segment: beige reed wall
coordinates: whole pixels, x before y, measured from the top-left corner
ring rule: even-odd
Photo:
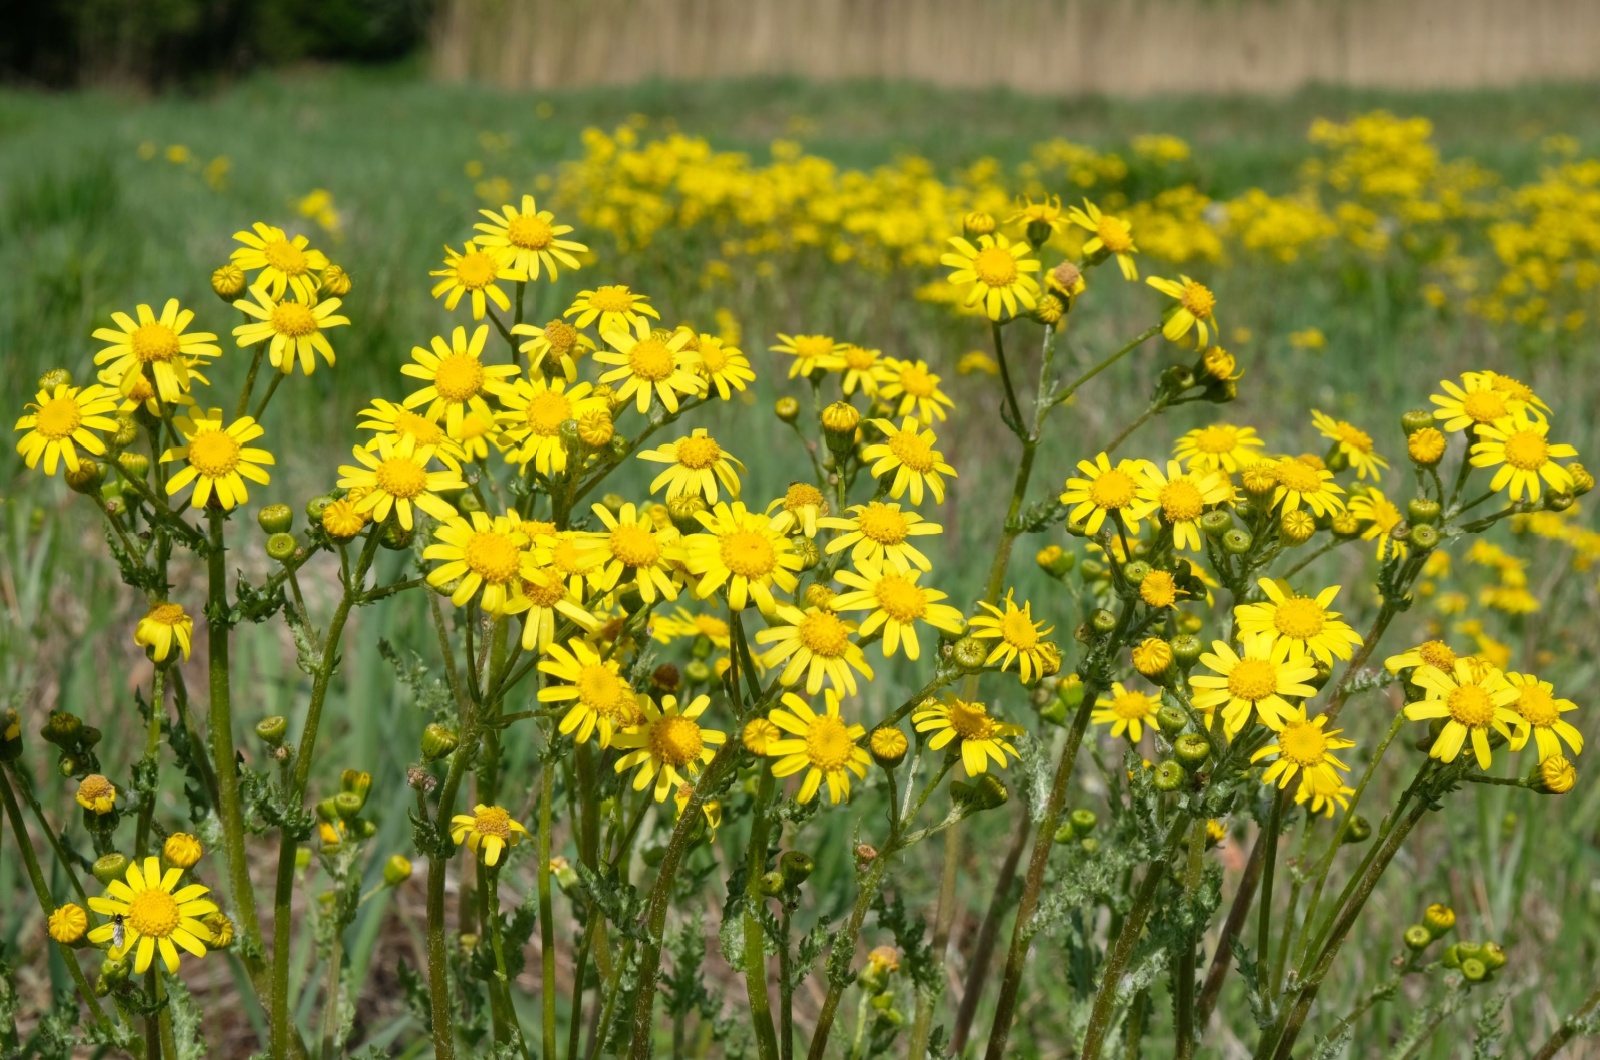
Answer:
[[[820,78],[906,78],[957,86],[1003,85],[1036,93],[1283,92],[1311,82],[1395,88],[1470,87],[1523,81],[1600,78],[1600,0],[443,0],[432,60],[437,77],[474,79],[510,87],[542,87],[785,73]]]

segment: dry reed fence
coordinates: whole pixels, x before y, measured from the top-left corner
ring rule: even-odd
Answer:
[[[864,78],[912,79],[952,86],[1003,86],[1044,94],[1217,92],[1286,92],[1311,82],[1405,89],[1487,86],[1537,80],[1588,79],[1600,76],[1600,3],[1595,0],[442,0],[434,43],[433,68],[440,78],[478,80],[516,89],[787,73],[821,79]]]

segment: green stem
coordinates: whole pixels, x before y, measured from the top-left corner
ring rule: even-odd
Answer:
[[[151,697],[146,732],[146,742],[143,760],[153,772],[157,766],[160,741],[161,721],[164,713],[165,667],[158,665],[153,676]],[[156,796],[154,785],[150,792],[141,793],[135,839],[135,859],[140,862],[147,855],[149,835],[152,825]]]
[[[489,869],[486,887],[487,919],[495,962],[499,1003],[503,1011],[502,1018],[508,1026],[508,1031],[515,1035],[516,1043],[524,1059],[528,1060],[529,1052],[510,998],[510,981],[504,954],[503,930],[501,922],[499,894],[499,873],[497,869]],[[543,1055],[554,1057],[553,1051]]]
[[[1102,361],[1098,363],[1063,390],[1052,396],[1048,402],[1052,406],[1060,404],[1070,399],[1079,388],[1118,361],[1124,356],[1161,331],[1160,323],[1150,327]]]
[[[763,927],[757,913],[765,901],[759,883],[765,870],[768,844],[767,812],[775,792],[776,782],[767,763],[758,765],[760,773],[753,811],[751,832],[746,856],[746,889],[743,915],[744,973],[759,1056],[764,1060],[773,1060],[779,1053],[770,1008]]]
[[[793,1017],[792,960],[790,948],[791,922],[791,902],[786,898],[781,900],[779,934],[780,1046],[781,1060],[793,1060]]]
[[[552,896],[550,878],[552,807],[554,787],[554,763],[548,761],[542,770],[537,840],[539,855],[537,873],[542,969],[541,993],[542,999],[542,1056],[554,1059],[556,1055],[556,1010],[555,941]]]
[[[1552,1060],[1576,1034],[1580,1024],[1591,1016],[1600,1006],[1600,988],[1597,988],[1585,1001],[1532,1055],[1531,1060]]]
[[[1264,853],[1264,873],[1259,900],[1256,951],[1258,965],[1257,990],[1265,997],[1270,997],[1268,978],[1270,965],[1269,955],[1274,881],[1283,808],[1287,798],[1287,789],[1279,788],[1273,792],[1272,804],[1267,824]]]
[[[1031,822],[1027,814],[1018,814],[1017,826],[992,892],[990,902],[976,939],[951,1038],[951,1050],[959,1055],[964,1051],[984,984],[988,976],[999,931],[1019,863],[1031,831]]]
[[[251,363],[247,372],[236,407],[235,419],[244,417],[249,410],[249,400],[252,394],[260,367],[268,347],[268,343],[256,343]]]

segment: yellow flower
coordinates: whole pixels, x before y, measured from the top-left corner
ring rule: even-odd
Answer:
[[[871,398],[878,395],[880,385],[894,377],[893,364],[900,363],[891,358],[883,358],[880,350],[867,348],[856,344],[841,344],[834,367],[841,373],[841,391],[847,398],[859,388],[865,397]]]
[[[1025,601],[1021,609],[1016,608],[1012,591],[1008,590],[1004,602],[1004,610],[983,600],[978,604],[990,614],[974,616],[969,623],[971,635],[981,640],[994,639],[998,642],[984,662],[986,666],[998,664],[1001,670],[1008,670],[1016,662],[1023,684],[1030,683],[1034,678],[1045,675],[1049,644],[1044,638],[1055,628],[1033,623],[1030,603]]]
[[[807,694],[814,695],[822,688],[824,677],[835,687],[856,695],[858,687],[852,667],[870,680],[874,675],[860,647],[851,637],[856,625],[840,618],[830,610],[811,607],[803,611],[795,607],[779,605],[773,616],[779,624],[755,633],[757,643],[775,645],[763,654],[761,661],[767,668],[785,664],[779,678],[784,685],[795,685],[804,675]]]
[[[687,557],[673,528],[657,529],[649,513],[640,513],[632,503],[624,503],[615,516],[601,504],[594,504],[591,509],[606,529],[592,539],[598,550],[605,558],[605,563],[590,580],[596,588],[608,591],[616,585],[625,570],[632,571],[639,593],[646,604],[655,604],[658,595],[669,601],[676,600],[679,588],[673,574]]]
[[[862,563],[887,561],[902,570],[916,569],[931,571],[931,563],[923,553],[907,541],[909,537],[942,534],[943,526],[923,519],[917,512],[903,510],[899,504],[873,501],[847,509],[853,516],[818,519],[818,526],[843,531],[828,543],[826,551],[830,556],[853,546],[851,560],[859,568]]]
[[[477,243],[485,248],[504,249],[509,267],[525,274],[529,280],[539,280],[541,264],[553,283],[558,277],[557,264],[576,271],[581,264],[574,254],[588,252],[588,246],[559,238],[573,230],[571,226],[554,223],[554,215],[548,210],[538,210],[533,195],[523,194],[520,208],[507,203],[498,213],[488,209],[478,211],[489,221],[476,223]]]
[[[1191,471],[1224,471],[1231,474],[1262,459],[1264,444],[1254,428],[1219,423],[1189,431],[1179,438],[1174,448],[1174,456],[1185,463]]]
[[[903,640],[906,656],[913,661],[920,657],[920,645],[915,626],[918,621],[950,634],[961,634],[965,625],[963,613],[957,608],[937,602],[948,598],[946,593],[916,584],[921,572],[868,560],[858,564],[859,574],[843,569],[836,574],[837,580],[855,590],[838,594],[831,602],[832,609],[840,611],[866,610],[871,612],[861,625],[858,636],[866,638],[883,629],[883,650],[886,657],[893,657]]]
[[[975,373],[984,373],[992,376],[999,374],[999,365],[990,354],[980,350],[973,350],[963,355],[957,363],[957,372],[961,375],[969,375]]]
[[[1405,557],[1409,550],[1405,542],[1395,540],[1391,534],[1405,519],[1399,509],[1373,486],[1362,491],[1352,494],[1348,511],[1360,522],[1367,524],[1361,535],[1364,540],[1377,540],[1377,559],[1384,560],[1394,556]]]
[[[112,390],[98,384],[80,388],[62,383],[37,392],[35,401],[27,406],[31,411],[18,418],[14,430],[28,432],[18,442],[17,451],[30,469],[36,468],[42,456],[46,475],[54,475],[59,462],[70,472],[76,472],[80,465],[77,449],[81,445],[89,454],[102,455],[106,452],[105,444],[91,432],[95,430],[114,432],[118,430],[117,421],[103,414],[115,411],[117,404]]]
[[[1081,247],[1086,258],[1091,258],[1101,252],[1115,256],[1125,280],[1135,282],[1138,278],[1137,266],[1132,255],[1138,252],[1131,235],[1130,225],[1122,219],[1102,213],[1096,205],[1085,199],[1083,209],[1069,207],[1068,216],[1072,223],[1094,234]]]
[[[88,929],[88,918],[83,908],[73,903],[69,903],[55,909],[48,918],[48,933],[52,940],[62,945],[72,945],[82,939]]]
[[[1339,591],[1339,586],[1326,587],[1314,597],[1290,594],[1276,580],[1261,578],[1258,583],[1269,599],[1265,602],[1242,604],[1233,609],[1240,633],[1249,636],[1261,634],[1273,639],[1284,639],[1295,643],[1305,652],[1329,664],[1334,657],[1350,659],[1354,648],[1362,643],[1361,637],[1329,607]]]
[[[544,653],[555,639],[555,624],[558,617],[570,621],[585,632],[593,633],[602,626],[601,621],[583,605],[583,601],[575,594],[560,572],[551,567],[530,566],[531,557],[524,555],[520,591],[507,606],[507,613],[521,614],[524,622],[521,642],[524,650]]]
[[[636,410],[642,415],[649,410],[653,392],[668,412],[679,412],[679,395],[694,396],[700,393],[700,381],[694,372],[695,355],[685,349],[689,337],[685,332],[661,333],[647,332],[640,338],[622,329],[602,331],[603,336],[616,352],[604,351],[595,354],[594,359],[599,363],[619,366],[603,374],[599,381],[607,384],[625,380],[616,391],[616,401],[623,405],[632,396]]]
[[[765,756],[773,742],[782,739],[782,731],[771,721],[764,717],[757,717],[747,723],[741,733],[741,743],[752,755]]]
[[[458,443],[451,439],[437,421],[437,417],[428,417],[381,398],[376,398],[360,412],[357,427],[377,432],[397,444],[409,437],[417,448],[432,446],[437,458],[447,466],[457,470],[465,455]],[[364,444],[369,453],[379,449],[379,441],[376,435]]]
[[[141,975],[148,971],[158,950],[167,971],[175,975],[179,967],[178,946],[197,958],[205,956],[212,934],[199,918],[218,912],[217,905],[204,897],[210,889],[194,883],[175,891],[184,871],[175,867],[162,872],[158,859],[150,856],[142,864],[130,861],[123,880],[114,880],[107,884],[105,897],[90,897],[89,909],[104,916],[116,918],[116,922],[103,924],[87,933],[91,943],[112,945],[109,956],[118,960],[131,950],[135,952],[133,972]],[[120,947],[114,945],[119,935],[122,941]]]
[[[367,512],[362,511],[358,506],[360,502],[360,491],[353,491],[353,494],[335,500],[323,509],[320,521],[323,528],[331,537],[341,541],[349,540],[361,532],[371,520]]]
[[[504,426],[504,438],[515,445],[508,455],[509,459],[524,466],[531,463],[541,475],[552,476],[566,471],[569,455],[561,436],[562,423],[606,411],[606,401],[594,395],[592,385],[584,381],[571,386],[562,378],[548,380],[541,375],[531,379],[517,377],[496,396],[505,410],[496,416],[497,422]]]
[[[1340,729],[1326,730],[1327,714],[1307,719],[1305,707],[1302,703],[1292,711],[1267,719],[1267,725],[1276,732],[1276,742],[1264,746],[1251,755],[1252,764],[1270,756],[1277,756],[1263,773],[1262,782],[1286,789],[1298,772],[1300,780],[1295,803],[1302,804],[1311,799],[1315,813],[1325,807],[1327,814],[1332,815],[1335,802],[1348,806],[1343,796],[1351,790],[1344,787],[1338,770],[1349,771],[1349,767],[1330,753],[1354,746],[1354,741],[1339,738]]]
[[[124,396],[131,396],[141,381],[151,380],[156,393],[163,402],[177,403],[190,388],[192,375],[205,380],[192,370],[206,363],[205,359],[221,355],[214,333],[184,331],[195,317],[192,310],[181,310],[177,299],[169,299],[158,318],[147,303],[136,306],[137,320],[121,312],[111,314],[118,328],[98,328],[93,334],[95,338],[112,344],[95,354],[96,365],[110,365],[101,374],[104,381],[118,388]]]
[[[692,614],[681,606],[675,609],[673,615],[655,618],[652,625],[652,635],[658,642],[669,643],[681,637],[703,638],[711,645],[726,652],[731,647],[730,628],[727,621],[713,614],[706,613]]]
[[[457,516],[456,508],[436,495],[442,491],[461,491],[467,487],[456,470],[430,471],[428,467],[435,453],[431,446],[417,447],[414,438],[404,437],[397,445],[387,437],[379,436],[377,454],[359,445],[351,451],[361,466],[345,465],[339,467],[338,487],[363,491],[355,509],[382,524],[394,510],[402,530],[412,530],[414,523],[414,507],[442,522]]]
[[[1482,373],[1469,372],[1461,375],[1461,385],[1448,380],[1442,380],[1440,385],[1446,391],[1444,395],[1431,395],[1430,399],[1436,406],[1434,417],[1443,422],[1443,430],[1455,431],[1488,425],[1526,408],[1527,404],[1496,388],[1493,379]]]
[[[850,772],[863,779],[871,762],[870,754],[857,743],[866,731],[864,725],[843,723],[838,694],[831,688],[825,691],[826,713],[818,714],[795,693],[784,693],[781,702],[786,709],[776,708],[768,715],[770,723],[793,737],[766,740],[761,754],[778,759],[772,765],[773,776],[782,778],[807,770],[796,798],[801,805],[810,802],[826,779],[830,800],[835,805],[850,798]]]
[[[1529,406],[1545,412],[1550,412],[1549,405],[1529,387],[1517,379],[1490,370],[1486,370],[1478,374],[1489,381],[1491,388],[1505,396],[1512,411],[1516,411],[1518,406]]]
[[[317,275],[328,267],[329,261],[321,251],[308,248],[309,240],[301,234],[291,238],[280,228],[256,221],[250,230],[237,231],[232,238],[244,245],[235,249],[230,256],[231,262],[244,271],[259,271],[254,285],[266,287],[273,299],[282,298],[286,288],[290,288],[302,302],[313,302],[321,282]]]
[[[953,697],[943,701],[927,701],[911,715],[916,732],[933,732],[927,746],[932,750],[941,750],[953,740],[960,740],[959,749],[966,772],[970,777],[987,772],[988,760],[992,758],[1001,769],[1007,765],[1006,755],[1018,756],[1015,748],[1006,738],[1022,734],[1023,730],[1017,726],[1000,721],[989,714],[984,704]]]
[[[1069,519],[1076,523],[1082,523],[1090,536],[1096,534],[1108,516],[1115,513],[1128,532],[1137,534],[1140,521],[1138,499],[1139,485],[1145,474],[1147,461],[1122,459],[1113,468],[1107,454],[1102,452],[1092,461],[1082,460],[1076,465],[1085,478],[1069,478],[1058,500],[1069,507]]]
[[[257,322],[236,326],[232,332],[241,348],[268,341],[268,363],[286,375],[291,373],[297,361],[305,375],[313,374],[318,352],[330,367],[336,362],[335,352],[324,333],[325,329],[350,324],[349,319],[334,312],[343,304],[337,297],[319,301],[278,301],[265,289],[258,286],[250,289],[255,301],[243,297],[233,305]]]
[[[1512,751],[1520,751],[1531,735],[1535,739],[1541,761],[1562,755],[1563,739],[1574,756],[1582,752],[1584,742],[1582,734],[1559,715],[1577,709],[1571,700],[1555,697],[1552,683],[1528,674],[1509,672],[1504,675],[1507,681],[1517,692],[1517,697],[1510,705],[1524,723],[1511,742]]]
[[[1197,708],[1208,713],[1220,706],[1223,710],[1224,726],[1230,737],[1245,728],[1253,710],[1265,723],[1289,715],[1292,709],[1283,696],[1310,697],[1317,691],[1305,682],[1315,678],[1316,669],[1295,641],[1256,635],[1242,638],[1243,654],[1238,654],[1224,640],[1213,641],[1213,652],[1203,654],[1199,661],[1214,673],[1190,676],[1190,684],[1196,691],[1192,699]]]
[[[954,407],[954,402],[938,388],[942,378],[932,373],[925,361],[888,358],[885,362],[885,379],[878,396],[898,416],[914,415],[923,423],[931,426],[935,420],[942,421],[946,419],[945,407]]]
[[[796,481],[791,483],[783,497],[774,500],[766,510],[769,515],[779,508],[775,521],[785,533],[798,529],[808,538],[815,537],[821,517],[828,514],[829,506],[821,491],[809,483]]]
[[[695,593],[703,599],[724,586],[731,609],[742,610],[753,599],[764,615],[773,615],[778,605],[772,593],[773,586],[791,594],[797,586],[802,560],[774,518],[748,510],[742,501],[731,504],[720,502],[709,512],[697,513],[697,518],[708,531],[686,538],[688,570],[699,578]]]
[[[431,340],[431,350],[418,346],[411,348],[413,362],[401,366],[401,374],[425,381],[426,385],[406,397],[403,403],[410,410],[426,404],[425,418],[436,422],[441,414],[445,416],[446,429],[453,434],[460,431],[463,418],[469,410],[485,418],[493,416],[484,394],[497,394],[507,385],[505,380],[518,374],[518,369],[510,365],[484,365],[481,358],[488,332],[488,326],[479,326],[468,339],[465,326],[453,329],[449,343],[440,335]]]
[[[1158,610],[1174,606],[1180,592],[1174,574],[1159,567],[1149,570],[1139,584],[1140,599],[1150,607]]]
[[[642,718],[637,695],[620,676],[618,662],[614,659],[603,659],[590,643],[575,637],[564,647],[558,643],[548,644],[549,657],[537,664],[540,671],[566,683],[547,685],[538,692],[539,701],[545,703],[573,702],[559,724],[559,731],[564,735],[576,733],[575,740],[584,743],[598,730],[600,748],[610,747],[616,733],[638,723]]]
[[[467,516],[453,516],[433,531],[433,542],[424,549],[424,559],[445,561],[427,576],[428,583],[437,588],[459,580],[450,597],[456,607],[464,606],[482,589],[481,607],[489,614],[497,616],[506,612],[512,596],[520,590],[518,575],[521,567],[523,550],[529,543],[529,536],[510,516],[493,516],[480,511]]]
[[[502,312],[511,312],[510,297],[498,286],[497,281],[523,282],[527,279],[526,274],[510,265],[510,255],[499,249],[483,249],[473,240],[467,240],[459,253],[446,245],[444,269],[430,271],[430,275],[441,277],[430,292],[434,298],[444,296],[446,310],[454,311],[464,295],[469,295],[473,320],[482,320],[487,311],[487,301],[491,299]]]
[[[779,343],[770,347],[771,352],[786,353],[792,357],[788,378],[807,376],[818,369],[832,370],[844,363],[840,355],[848,348],[845,344],[837,343],[831,336],[804,334],[789,335],[778,332]]]
[[[722,803],[715,799],[707,799],[702,804],[701,809],[707,825],[713,836],[722,823]],[[691,782],[679,785],[674,795],[674,804],[680,818],[693,796],[694,786]]]
[[[1301,459],[1285,458],[1275,462],[1272,467],[1275,484],[1272,504],[1286,512],[1297,510],[1303,504],[1319,517],[1344,510],[1344,502],[1337,496],[1345,491],[1334,482],[1332,473],[1321,467],[1315,467]]]
[[[1508,497],[1515,502],[1525,495],[1532,500],[1539,500],[1541,493],[1541,479],[1557,492],[1571,493],[1574,483],[1573,476],[1566,468],[1554,462],[1555,458],[1575,458],[1578,454],[1574,447],[1566,443],[1550,444],[1547,438],[1549,424],[1545,420],[1532,418],[1525,409],[1490,424],[1478,425],[1478,440],[1471,448],[1471,465],[1480,468],[1499,467],[1489,485],[1492,490],[1506,490]]]
[[[1142,738],[1144,725],[1151,724],[1160,706],[1160,695],[1152,696],[1143,692],[1128,689],[1119,681],[1113,683],[1110,697],[1099,697],[1091,714],[1091,722],[1095,724],[1111,724],[1110,735],[1114,738],[1126,735],[1131,742],[1137,744]]]
[[[190,504],[203,509],[213,496],[222,509],[231,509],[248,501],[245,478],[265,486],[271,478],[261,467],[276,464],[273,455],[266,450],[248,447],[244,444],[264,435],[264,430],[249,416],[241,417],[224,426],[222,409],[213,407],[203,414],[196,411],[192,417],[179,417],[173,422],[188,444],[168,449],[161,457],[161,462],[183,461],[187,464],[167,481],[166,491],[170,497],[195,482]]]
[[[1030,197],[1024,198],[1022,203],[1015,212],[1005,219],[1007,225],[1022,225],[1025,229],[1037,225],[1045,226],[1051,233],[1058,233],[1066,227],[1066,221],[1062,218],[1059,198],[1053,198],[1047,195],[1038,203],[1033,202]]]
[[[979,235],[977,247],[963,237],[952,237],[948,241],[954,251],[943,254],[939,262],[955,270],[947,278],[952,285],[969,288],[962,304],[969,307],[981,304],[989,319],[996,321],[1015,316],[1019,302],[1026,311],[1035,308],[1040,292],[1039,282],[1029,274],[1041,270],[1040,262],[1030,257],[1032,249],[1027,242],[1013,243],[1002,235]]]
[[[570,307],[563,313],[563,317],[578,316],[573,323],[576,328],[585,328],[598,319],[598,331],[603,335],[613,331],[627,331],[631,329],[642,340],[651,334],[650,318],[659,319],[659,314],[649,303],[648,296],[632,292],[626,285],[609,285],[590,290],[581,291]]]
[[[1388,657],[1385,661],[1385,668],[1391,673],[1398,673],[1401,669],[1420,668],[1431,668],[1445,674],[1452,673],[1458,660],[1458,654],[1441,640],[1430,640],[1408,651]],[[1411,678],[1414,683],[1417,675],[1414,673]]]
[[[117,794],[116,789],[104,775],[94,773],[87,776],[81,781],[75,795],[76,802],[85,809],[98,815],[110,813],[114,807]]]
[[[530,835],[521,824],[512,819],[503,807],[477,804],[472,814],[459,814],[452,817],[450,831],[452,842],[460,846],[463,842],[474,855],[481,854],[485,864],[491,867],[497,865],[503,852]]]
[[[670,465],[649,484],[652,495],[665,485],[667,502],[685,495],[703,495],[708,504],[714,504],[719,496],[718,481],[734,499],[740,495],[739,471],[744,471],[744,464],[721,448],[705,428],[695,428],[690,435],[637,454],[641,460]]]
[[[175,641],[185,661],[189,658],[192,646],[193,622],[181,605],[164,601],[152,605],[146,614],[139,621],[133,638],[137,645],[148,648],[155,662],[164,661],[170,654]]]
[[[1148,637],[1132,648],[1130,654],[1134,667],[1140,674],[1153,679],[1163,675],[1171,666],[1174,658],[1170,643],[1158,637]]]
[[[713,386],[722,400],[730,400],[732,391],[745,391],[747,383],[754,380],[756,376],[746,356],[735,346],[717,336],[701,333],[693,344],[697,357],[693,369],[703,384],[703,391],[708,394]]]
[[[1214,472],[1192,472],[1184,474],[1178,461],[1168,461],[1165,475],[1155,463],[1145,463],[1138,491],[1138,502],[1127,511],[1134,523],[1158,514],[1161,525],[1172,527],[1174,548],[1181,550],[1201,551],[1202,539],[1198,523],[1207,508],[1222,504],[1232,497],[1232,487],[1225,476]]]
[[[1180,275],[1179,282],[1151,276],[1146,281],[1149,286],[1177,300],[1177,305],[1169,308],[1164,314],[1162,333],[1169,341],[1177,342],[1184,339],[1191,330],[1195,331],[1198,347],[1205,348],[1218,334],[1214,313],[1216,301],[1214,294],[1206,287],[1185,275]]]
[[[710,704],[709,696],[699,695],[680,710],[676,697],[669,695],[662,698],[660,708],[647,696],[641,696],[639,702],[645,717],[636,727],[613,738],[615,747],[633,748],[615,763],[615,772],[621,773],[638,766],[632,784],[634,791],[643,791],[655,778],[654,799],[657,803],[698,773],[702,764],[710,762],[714,755],[713,748],[726,742],[726,733],[704,728],[697,721]]]
[[[885,434],[884,441],[866,446],[862,449],[862,462],[875,461],[869,471],[874,478],[882,478],[891,472],[895,475],[888,495],[896,501],[909,491],[912,504],[922,504],[925,486],[933,494],[936,504],[944,502],[944,483],[942,475],[956,476],[956,470],[944,461],[943,454],[933,448],[938,440],[931,429],[919,431],[920,421],[907,415],[898,430],[889,419],[874,419],[870,421]]]
[[[1337,420],[1313,408],[1311,414],[1314,424],[1322,435],[1337,442],[1338,450],[1356,470],[1358,479],[1365,479],[1370,476],[1375,482],[1381,478],[1380,470],[1388,468],[1388,463],[1382,456],[1375,453],[1371,436],[1364,431],[1343,420]]]
[[[183,869],[192,868],[199,860],[203,853],[203,848],[198,838],[189,833],[171,833],[163,843],[162,857],[170,865]]]
[[[577,362],[585,353],[594,351],[595,341],[558,317],[541,327],[525,323],[513,325],[510,334],[532,336],[518,348],[530,357],[529,374],[540,374],[547,358],[554,358],[569,384],[577,379]]]
[[[1488,769],[1492,761],[1488,734],[1491,728],[1510,740],[1514,738],[1511,727],[1526,728],[1524,720],[1511,706],[1519,700],[1519,690],[1508,682],[1501,670],[1461,657],[1449,672],[1429,666],[1417,668],[1410,677],[1414,684],[1426,690],[1428,698],[1405,706],[1405,716],[1411,720],[1449,719],[1430,749],[1430,756],[1448,763],[1455,761],[1469,737],[1478,766]],[[1528,736],[1522,732],[1521,738],[1524,743]]]

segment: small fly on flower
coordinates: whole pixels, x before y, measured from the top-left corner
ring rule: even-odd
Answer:
[[[121,951],[125,946],[125,937],[124,916],[120,913],[112,915],[112,950]]]

